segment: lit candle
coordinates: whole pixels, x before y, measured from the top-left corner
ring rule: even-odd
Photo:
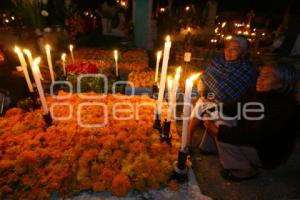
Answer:
[[[33,75],[37,88],[40,98],[40,99],[44,113],[44,114],[48,114],[49,111],[47,106],[45,97],[44,92],[39,76],[39,65],[41,58],[40,57],[36,58],[33,62],[33,68],[32,66]]]
[[[25,79],[26,81],[30,92],[31,92],[35,91],[33,89],[33,87],[31,83],[30,78],[28,73],[27,66],[24,56],[19,47],[15,46],[15,49],[14,50],[17,54],[19,58],[23,73],[24,73]]]
[[[66,76],[66,53],[63,53],[61,56],[62,64],[63,68],[64,76]]]
[[[70,54],[71,54],[72,63],[74,64],[74,57],[73,52],[74,46],[73,45],[69,45]]]
[[[155,83],[159,82],[158,81],[158,78],[159,66],[162,54],[162,51],[158,51],[157,54],[156,66],[155,79]]]
[[[119,75],[118,68],[118,51],[116,50],[114,50],[114,55],[115,63],[115,67],[116,77],[120,76]]]
[[[175,108],[174,110],[176,102],[177,96],[177,92],[178,90],[180,77],[182,69],[183,68],[179,67],[176,70],[175,78],[174,81],[172,91],[172,99],[171,99],[173,107],[172,108],[172,113],[175,110]]]
[[[192,92],[193,82],[200,74],[195,74],[186,80],[185,89],[184,101],[183,116],[182,134],[182,140],[181,147],[181,151],[184,151],[187,143],[187,135],[189,119],[190,115],[191,105],[191,96]]]
[[[169,75],[168,80],[168,109],[167,122],[170,122],[171,121],[172,113],[173,104],[172,99],[172,95],[173,81],[171,77]]]
[[[50,72],[51,80],[53,84],[55,81],[53,68],[51,56],[51,49],[49,44],[48,44],[45,46],[47,59]]]
[[[161,115],[162,111],[162,104],[164,95],[166,79],[168,65],[169,57],[171,46],[170,36],[167,36],[166,39],[164,47],[164,52],[163,56],[162,69],[160,81],[159,93],[158,98],[158,114]]]
[[[26,49],[23,50],[23,51],[26,55],[28,59],[31,69],[32,69],[33,65],[33,60],[32,55],[30,50]],[[39,70],[39,75],[41,80],[44,80],[40,71],[40,68]]]

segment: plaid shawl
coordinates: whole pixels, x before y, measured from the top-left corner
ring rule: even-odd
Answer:
[[[229,61],[229,62],[225,61],[223,56],[219,56],[212,60],[210,64],[207,66],[206,73],[201,77],[203,82],[207,87],[209,92],[213,93],[218,101],[225,103],[232,103],[237,101],[250,89],[255,87],[256,81],[256,77],[257,73],[254,67],[251,63],[246,60]]]

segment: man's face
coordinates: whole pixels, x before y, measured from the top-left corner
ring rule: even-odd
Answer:
[[[232,41],[228,41],[225,45],[224,50],[224,55],[225,61],[233,61],[238,60],[241,56],[242,52],[241,49],[240,44],[239,42],[235,40],[230,40]]]

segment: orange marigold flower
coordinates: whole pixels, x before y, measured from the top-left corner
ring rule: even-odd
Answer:
[[[94,182],[93,183],[92,188],[94,192],[100,192],[105,191],[105,186],[104,182],[98,181]]]
[[[7,159],[2,159],[4,160],[0,160],[0,173],[4,172],[4,171],[9,169],[13,167],[15,165],[16,161]]]
[[[169,182],[168,186],[171,190],[175,191],[179,191],[179,185],[177,181],[173,180]]]
[[[114,178],[112,182],[112,190],[113,194],[117,195],[118,196],[125,196],[131,189],[131,185],[130,181],[128,177],[122,173],[121,173],[114,177]]]

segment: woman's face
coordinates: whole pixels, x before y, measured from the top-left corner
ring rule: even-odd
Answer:
[[[275,90],[281,89],[283,86],[274,68],[270,66],[265,66],[261,68],[257,81],[256,88],[257,93],[258,92],[267,92]]]
[[[224,50],[224,55],[225,61],[233,61],[238,60],[241,56],[242,52],[241,49],[240,44],[239,42],[235,40],[230,40],[232,41],[228,41],[225,45]]]

